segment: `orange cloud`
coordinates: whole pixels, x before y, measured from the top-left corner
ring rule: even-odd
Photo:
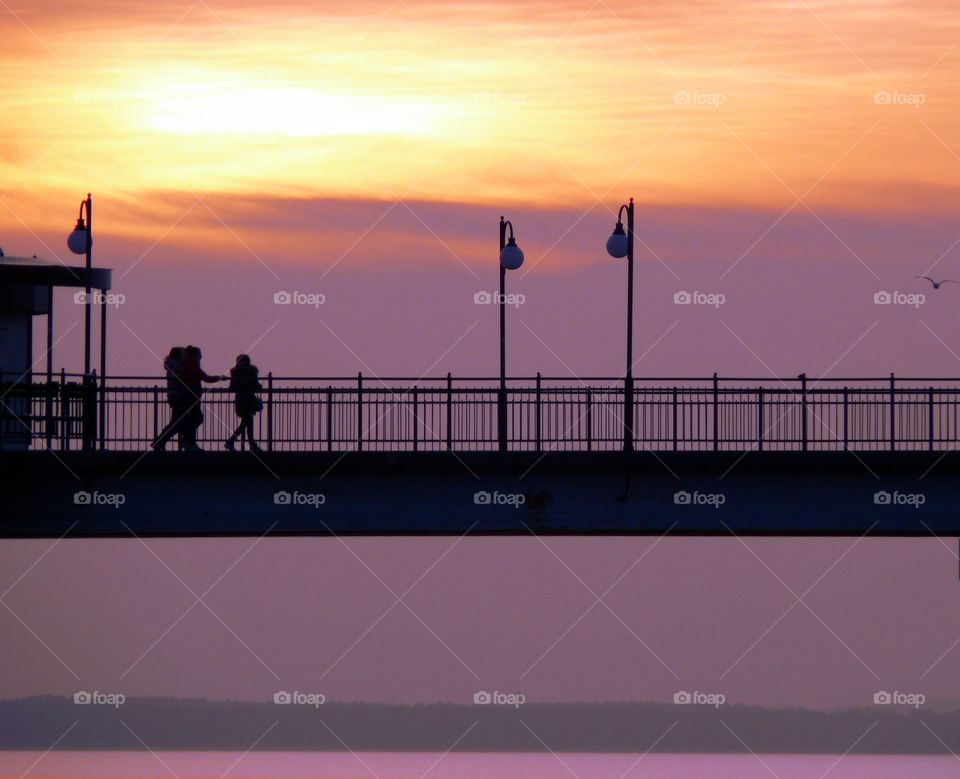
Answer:
[[[92,189],[133,198],[159,190],[337,197],[409,197],[451,202],[542,202],[573,206],[632,193],[645,202],[787,207],[800,194],[809,202],[855,209],[938,207],[954,198],[960,117],[953,95],[960,69],[959,12],[938,2],[898,3],[633,2],[604,0],[587,7],[549,3],[350,3],[333,9],[306,2],[200,2],[176,13],[146,2],[86,4],[64,0],[0,12],[3,33],[4,121],[0,129],[0,176],[6,184],[55,195]]]

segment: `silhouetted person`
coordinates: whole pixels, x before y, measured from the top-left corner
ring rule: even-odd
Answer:
[[[165,450],[167,442],[175,435],[179,433],[179,448],[184,449],[184,427],[189,414],[189,395],[180,373],[185,351],[183,347],[176,346],[171,348],[163,363],[166,378],[167,392],[167,401],[170,408],[170,419],[151,445],[154,450],[160,451]]]
[[[253,452],[258,453],[262,452],[254,437],[253,422],[255,414],[262,410],[262,402],[256,395],[262,388],[259,379],[259,371],[247,354],[241,354],[236,359],[236,363],[230,372],[230,391],[234,392],[235,410],[241,422],[236,430],[225,443],[225,448],[234,452],[237,440],[246,441]]]
[[[205,373],[201,366],[202,353],[199,347],[188,345],[184,351],[184,356],[180,366],[180,375],[187,394],[187,402],[189,406],[183,427],[184,451],[200,451],[197,441],[197,432],[204,419],[201,404],[201,400],[203,392],[203,383],[215,383],[228,378],[224,376],[211,376]]]

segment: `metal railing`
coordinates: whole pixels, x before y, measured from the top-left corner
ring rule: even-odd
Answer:
[[[691,451],[802,450],[949,450],[960,444],[960,378],[903,378],[891,376],[880,378],[652,378],[635,378],[633,443],[636,449]],[[263,410],[254,421],[258,442],[269,451],[493,451],[497,449],[498,379],[449,376],[417,379],[369,377],[279,377],[263,376]],[[144,450],[170,418],[164,381],[155,377],[84,377],[62,373],[54,383],[38,383],[0,374],[0,448]],[[620,378],[559,378],[539,376],[507,379],[507,446],[512,451],[615,450],[624,446],[624,383]],[[204,422],[198,440],[204,448],[219,449],[238,423],[230,393],[221,385],[215,385],[203,395]]]

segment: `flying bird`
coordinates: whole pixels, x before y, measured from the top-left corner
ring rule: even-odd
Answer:
[[[915,276],[915,278],[928,280],[932,285],[934,289],[939,289],[942,284],[949,283],[960,283],[960,282],[953,280],[949,279],[945,279],[940,281],[936,281],[928,276],[923,275],[921,276]]]

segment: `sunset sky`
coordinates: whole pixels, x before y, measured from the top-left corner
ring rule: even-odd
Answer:
[[[941,293],[919,309],[872,304],[876,291],[929,292],[914,274],[956,275],[960,119],[953,86],[960,80],[960,16],[949,2],[593,2],[449,3],[408,0],[336,3],[203,0],[175,3],[4,0],[0,10],[3,121],[0,125],[0,244],[6,252],[71,262],[63,243],[82,195],[95,193],[96,264],[112,267],[126,306],[112,317],[112,372],[152,373],[171,342],[198,341],[218,366],[256,345],[260,362],[279,373],[417,375],[426,370],[483,373],[495,371],[495,312],[472,305],[472,294],[496,284],[496,220],[504,211],[514,222],[528,262],[509,282],[528,301],[511,326],[510,372],[613,375],[622,370],[624,273],[602,250],[618,205],[632,195],[638,201],[638,341],[648,354],[637,372],[690,374],[772,372],[948,373],[956,369],[956,305]],[[77,368],[80,310],[58,301],[58,367]],[[277,310],[271,296],[281,290],[320,292],[327,298],[322,311]],[[723,310],[675,307],[673,293],[682,289],[724,293]]]
[[[636,351],[640,376],[958,375],[960,357],[960,285],[933,291],[917,274],[960,279],[960,9],[955,0],[648,0],[519,0],[469,3],[414,0],[0,0],[0,245],[7,253],[80,264],[65,246],[83,196],[95,195],[95,264],[114,269],[114,289],[125,301],[110,311],[110,373],[155,376],[171,344],[200,343],[207,371],[223,373],[243,350],[276,375],[490,376],[497,372],[497,312],[472,296],[497,284],[497,221],[510,217],[527,261],[507,282],[526,302],[508,313],[510,374],[618,376],[624,368],[625,267],[603,251],[619,205],[634,196],[638,215]],[[459,567],[422,595],[429,620],[490,686],[523,685],[539,699],[664,698],[678,685],[710,685],[793,601],[733,539],[720,553],[698,541],[665,546],[616,607],[676,661],[677,675],[665,674],[612,619],[588,623],[523,682],[519,675],[583,609],[542,614],[544,601],[584,595],[551,555],[530,538],[525,545],[504,545],[492,578],[489,546],[465,543]],[[955,549],[932,539],[895,546],[864,544],[851,567],[817,592],[814,607],[852,652],[801,609],[728,680],[741,701],[778,705],[860,705],[880,684],[957,698]],[[143,548],[105,541],[94,554],[73,540],[11,594],[11,602],[75,674],[3,612],[2,696],[110,685],[181,611],[179,587]],[[339,546],[313,550],[270,542],[221,606],[258,655],[289,669],[282,682],[308,684],[376,617],[384,591]],[[460,700],[478,685],[416,622],[399,620],[328,678],[330,694],[361,699]],[[137,694],[263,697],[278,681],[212,620],[196,620],[128,676]],[[772,542],[762,550],[803,590],[846,551],[847,541],[804,547]],[[445,548],[436,541],[363,547],[391,582],[409,582]],[[627,567],[647,542],[556,546],[596,586],[608,585],[611,554]],[[80,369],[82,308],[64,291],[57,298],[55,368]],[[321,592],[355,596],[357,609],[331,613],[297,645],[283,643]],[[208,549],[173,542],[155,545],[191,583],[210,580]],[[0,549],[7,589],[46,548],[26,541]],[[323,294],[323,306],[277,306],[279,290]],[[678,291],[721,293],[723,306],[676,305]],[[513,608],[518,642],[483,630]],[[919,306],[874,303],[881,291],[925,294]],[[195,671],[198,646],[226,658],[213,675]],[[216,548],[217,574],[246,548],[231,541]],[[363,667],[378,668],[369,688],[350,687]],[[289,611],[273,611],[270,597],[289,598]],[[384,650],[391,642],[408,650],[406,661]],[[628,676],[641,656],[649,677]],[[711,577],[716,569],[729,577],[724,592]],[[686,629],[676,632],[675,614],[690,614]],[[660,599],[638,599],[665,583]],[[703,646],[719,646],[706,664]]]
[[[638,342],[645,355],[638,374],[889,372],[942,375],[957,368],[956,304],[940,293],[919,309],[872,304],[876,291],[929,292],[915,274],[956,275],[960,119],[953,87],[960,79],[960,16],[949,2],[525,2],[517,3],[210,1],[174,3],[4,0],[0,10],[3,121],[0,125],[0,244],[8,253],[71,262],[63,241],[85,192],[95,194],[96,263],[115,269],[114,286],[126,302],[111,318],[111,372],[153,374],[171,342],[199,342],[220,370],[242,349],[279,374],[493,373],[496,312],[472,305],[472,294],[496,284],[496,222],[502,212],[513,220],[528,262],[509,282],[527,301],[511,323],[510,373],[615,375],[623,363],[623,268],[602,252],[618,205],[632,195],[638,201]],[[58,299],[58,367],[78,367],[79,307]],[[321,311],[273,306],[274,291],[321,292],[327,300]],[[728,301],[721,310],[673,305],[677,290],[722,292]]]
[[[958,115],[951,88],[958,78],[957,21],[949,3],[720,2],[634,3],[605,0],[585,2],[460,3],[376,0],[345,4],[302,2],[74,2],[6,3],[4,9],[2,176],[11,183],[24,176],[34,199],[53,203],[90,189],[137,209],[158,193],[207,192],[305,197],[416,199],[498,206],[518,202],[582,207],[607,190],[632,192],[646,204],[780,207],[830,173],[810,194],[809,203],[858,211],[903,209],[946,212],[956,204],[952,146],[957,139]],[[876,92],[903,95],[906,102],[875,103]],[[37,227],[45,221],[27,207],[23,216]],[[104,227],[129,232],[131,224]]]

